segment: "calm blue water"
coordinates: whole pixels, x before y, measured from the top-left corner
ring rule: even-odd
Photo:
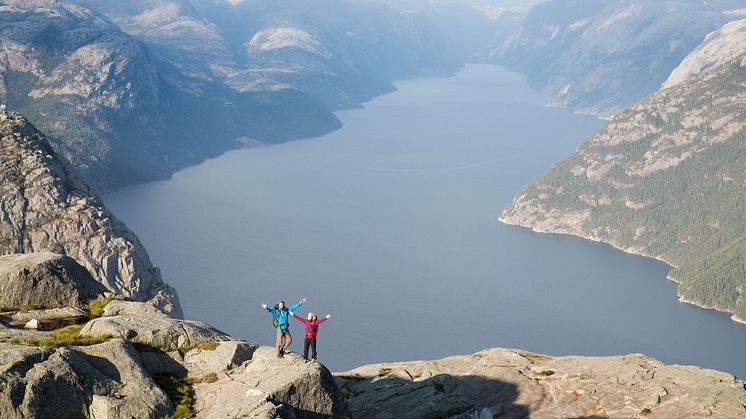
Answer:
[[[301,312],[331,313],[334,317],[320,328],[319,358],[334,371],[372,362],[437,358],[496,346],[515,347],[543,353],[603,355],[642,352],[667,362],[703,365],[746,377],[746,326],[729,321],[728,316],[677,302],[674,284],[666,280],[667,265],[577,238],[540,234],[498,223],[497,216],[527,181],[543,173],[552,163],[571,153],[578,144],[604,123],[596,119],[542,106],[548,99],[529,89],[521,76],[490,66],[469,66],[455,77],[399,82],[399,91],[373,100],[364,109],[339,112],[345,128],[322,137],[267,148],[236,151],[176,174],[171,180],[136,186],[105,197],[105,203],[137,232],[167,280],[178,289],[187,317],[204,320],[236,336],[271,345],[274,337],[270,316],[259,308],[261,302],[310,300]],[[296,350],[301,349],[302,327],[293,323]]]

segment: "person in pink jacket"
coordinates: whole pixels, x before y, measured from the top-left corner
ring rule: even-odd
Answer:
[[[313,312],[309,312],[306,319],[296,315],[292,310],[290,314],[297,320],[304,324],[306,328],[304,346],[304,355],[303,353],[304,360],[308,361],[309,346],[312,351],[312,360],[316,361],[317,357],[316,340],[318,332],[318,326],[322,323],[332,317],[328,314],[319,321],[317,317]]]

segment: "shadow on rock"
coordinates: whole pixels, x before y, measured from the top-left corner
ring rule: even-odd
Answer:
[[[515,403],[518,393],[517,385],[498,380],[479,376],[440,374],[419,381],[417,376],[410,376],[409,379],[390,375],[389,368],[381,368],[377,376],[337,375],[337,383],[347,397],[349,408],[353,418],[390,418],[394,417],[421,418],[444,418],[448,417],[488,419],[493,417],[510,418],[523,418],[529,415],[529,407]]]

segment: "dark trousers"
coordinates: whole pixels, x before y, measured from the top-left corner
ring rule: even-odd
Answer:
[[[304,353],[303,355],[304,359],[308,359],[309,346],[311,348],[312,352],[312,359],[316,360],[317,356],[316,343],[316,338],[305,338],[304,345]]]

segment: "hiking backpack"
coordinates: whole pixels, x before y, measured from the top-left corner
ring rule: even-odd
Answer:
[[[278,328],[280,325],[278,321],[277,317],[274,313],[272,316],[273,326],[274,328]],[[279,310],[279,305],[277,304],[276,303],[273,307],[274,310]]]

